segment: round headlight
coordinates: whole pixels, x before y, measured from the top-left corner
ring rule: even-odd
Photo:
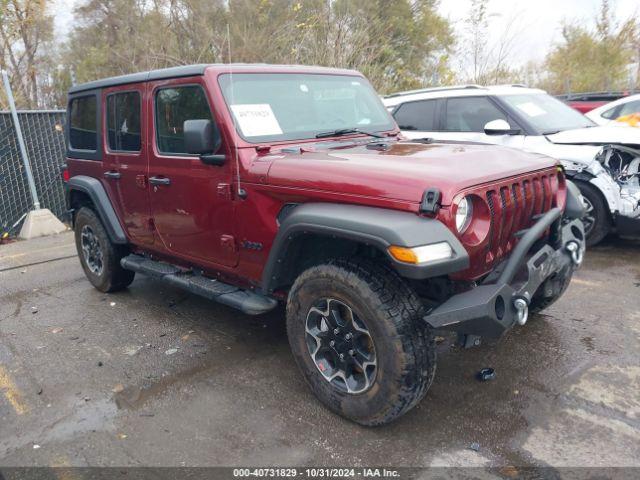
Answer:
[[[470,224],[473,212],[473,205],[471,200],[469,197],[465,197],[458,203],[455,218],[457,231],[462,234],[467,228]]]

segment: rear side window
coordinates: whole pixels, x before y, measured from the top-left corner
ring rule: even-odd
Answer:
[[[107,117],[108,145],[110,150],[115,151],[129,151],[136,152],[141,150],[141,128],[140,121],[141,101],[139,92],[125,92],[108,95],[107,99]]]
[[[96,151],[97,147],[97,117],[96,113],[97,99],[97,95],[91,95],[82,97],[73,98],[70,103],[69,114],[69,141],[71,149],[80,150]]]
[[[436,108],[437,104],[436,100],[425,100],[406,103],[400,106],[398,110],[394,113],[394,117],[399,126],[403,130],[430,131],[436,130]]]
[[[491,121],[499,119],[507,121],[506,117],[487,97],[465,97],[463,98],[452,98],[447,100],[446,112],[444,130],[454,132],[483,132],[485,124]]]
[[[157,145],[159,152],[167,154],[186,154],[184,139],[183,124],[185,120],[198,119],[205,119],[212,120],[211,112],[203,89],[196,85],[179,87],[165,88],[157,91],[155,100],[156,116]]]
[[[636,113],[640,113],[640,100],[636,101],[634,101],[623,104],[621,110],[617,113],[617,117],[623,116]]]

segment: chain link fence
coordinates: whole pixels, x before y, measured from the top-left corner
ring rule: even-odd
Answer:
[[[31,165],[41,208],[47,208],[63,221],[66,210],[61,170],[65,160],[65,147],[64,132],[65,110],[43,110],[41,111],[18,111],[18,116]],[[33,207],[23,163],[20,153],[16,132],[10,112],[0,111],[0,235],[4,232],[14,233],[20,226],[21,220]]]

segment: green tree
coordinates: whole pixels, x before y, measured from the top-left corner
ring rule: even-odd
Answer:
[[[561,43],[553,47],[543,63],[548,73],[541,83],[544,88],[555,93],[563,93],[587,91],[603,91],[624,89],[629,86],[629,69],[635,57],[634,44],[637,40],[638,26],[634,17],[618,23],[611,12],[609,0],[603,0],[593,29],[574,23],[567,23],[563,26]]]
[[[175,65],[202,62],[230,62],[298,63],[358,69],[367,74],[378,89],[388,91],[437,83],[444,78],[450,78],[449,59],[453,42],[453,34],[449,22],[437,13],[438,0],[372,0],[364,2],[348,0],[87,0],[75,10],[76,26],[70,35],[62,56],[62,65],[79,82],[114,75]]]

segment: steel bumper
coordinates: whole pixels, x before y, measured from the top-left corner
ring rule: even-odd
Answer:
[[[509,258],[481,284],[470,290],[453,296],[445,302],[431,311],[423,318],[432,328],[455,331],[462,334],[490,337],[498,337],[516,324],[524,324],[527,319],[529,303],[535,292],[547,281],[568,275],[580,265],[585,248],[584,232],[581,220],[575,219],[563,224],[558,230],[558,235],[554,242],[556,249],[547,243],[534,253],[529,252],[533,246],[552,225],[557,226],[562,212],[557,208],[549,211],[536,222],[522,237]]]

